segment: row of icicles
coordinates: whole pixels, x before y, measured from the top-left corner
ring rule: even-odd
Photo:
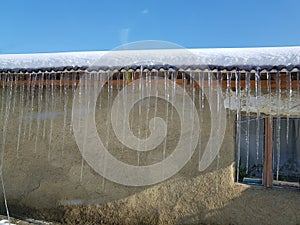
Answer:
[[[270,115],[275,116],[277,118],[277,128],[276,133],[280,134],[280,118],[283,116],[287,118],[287,131],[289,128],[289,119],[291,116],[295,117],[295,113],[291,115],[290,110],[298,107],[293,103],[295,96],[299,97],[299,71],[292,72],[286,71],[275,71],[260,73],[256,72],[234,71],[227,72],[221,71],[171,71],[145,71],[140,77],[140,72],[131,71],[119,72],[112,74],[112,72],[62,72],[48,73],[44,72],[19,74],[0,74],[1,96],[1,104],[0,114],[2,122],[2,137],[1,150],[2,154],[1,169],[2,167],[5,147],[8,139],[7,133],[10,119],[17,119],[18,123],[16,157],[19,157],[20,148],[22,141],[29,139],[35,143],[35,153],[37,150],[37,145],[39,138],[48,139],[48,158],[51,159],[51,150],[53,142],[53,126],[56,116],[63,116],[63,121],[62,128],[63,132],[61,149],[63,154],[65,139],[65,134],[73,131],[69,121],[71,111],[69,105],[72,101],[72,94],[76,89],[80,78],[86,76],[85,80],[90,83],[96,82],[106,82],[107,87],[108,92],[117,91],[121,91],[123,86],[129,84],[131,80],[141,77],[145,79],[155,79],[159,76],[165,79],[170,79],[176,83],[180,84],[191,96],[194,99],[195,90],[201,87],[214,91],[216,83],[222,88],[217,90],[222,92],[223,97],[227,102],[226,108],[228,108],[236,111],[236,124],[237,130],[236,134],[237,144],[237,171],[239,171],[240,160],[241,130],[246,128],[245,135],[245,140],[247,152],[246,169],[248,171],[249,164],[250,140],[250,120],[256,119],[256,144],[255,148],[257,159],[262,160],[261,131],[264,128],[260,118]],[[280,138],[277,134],[276,146],[277,152],[277,165],[276,172],[278,180],[280,160]],[[205,105],[205,96],[204,92],[199,91],[199,110],[201,111]],[[255,100],[258,104],[261,101],[262,97],[268,100],[262,104],[271,104],[267,109],[261,110],[260,103],[255,109]],[[64,108],[57,108],[57,97],[62,104]],[[284,113],[282,109],[282,98],[286,99]],[[289,132],[286,133],[286,139],[289,140]],[[239,180],[239,174],[238,172],[235,179]],[[35,130],[33,128],[32,123],[36,123]],[[106,76],[111,78],[106,81]],[[274,98],[277,102],[274,106]],[[241,118],[245,116],[245,121]],[[198,79],[190,79],[196,77]],[[90,84],[86,86],[90,88]],[[246,122],[246,126],[242,125]]]

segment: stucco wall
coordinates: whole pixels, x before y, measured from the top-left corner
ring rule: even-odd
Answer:
[[[64,114],[56,113],[54,117],[49,116],[42,121],[37,132],[37,120],[33,118],[31,126],[31,137],[28,137],[30,122],[23,120],[21,142],[17,157],[17,148],[19,124],[20,98],[16,99],[15,110],[10,112],[7,134],[7,139],[4,151],[3,175],[7,198],[11,214],[58,220],[71,224],[92,224],[103,223],[126,224],[199,224],[203,223],[212,224],[300,224],[300,194],[299,190],[257,188],[235,183],[234,178],[235,132],[235,116],[234,112],[227,111],[227,125],[224,140],[220,150],[220,154],[204,172],[198,172],[198,162],[208,141],[211,122],[209,109],[207,101],[203,110],[198,110],[201,130],[201,137],[192,158],[178,174],[163,182],[152,186],[142,187],[131,187],[118,184],[110,181],[97,174],[88,164],[83,161],[70,128],[73,93],[69,90],[67,108],[67,125],[64,132]],[[109,150],[116,157],[132,165],[137,165],[137,153],[122,147],[120,143],[110,134]],[[97,129],[100,136],[105,139],[107,134],[106,122],[107,118],[107,90],[101,94],[101,110],[96,114]],[[177,142],[178,132],[178,116],[174,112],[174,117],[168,130],[169,140],[166,155],[170,154]],[[161,145],[157,150],[140,155],[140,163],[145,165],[157,162],[162,156],[163,147]],[[64,99],[57,89],[55,101],[55,112],[64,112]],[[164,117],[166,106],[164,102],[159,102],[156,115]],[[33,112],[38,112],[37,100],[35,95]],[[195,94],[195,101],[199,109],[199,95]],[[132,118],[138,118],[138,110],[134,110]],[[43,137],[44,121],[46,120],[45,138]],[[4,120],[0,120],[0,127],[3,127]],[[50,138],[51,130],[51,118],[52,120],[52,138]],[[154,107],[150,110],[153,116]],[[26,125],[25,138],[23,134]],[[63,148],[63,135],[65,135]]]

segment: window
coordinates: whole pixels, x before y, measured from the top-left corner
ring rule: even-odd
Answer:
[[[240,121],[237,121],[236,138],[236,181],[249,184],[263,185],[267,187],[272,187],[272,185],[290,187],[300,187],[300,118],[295,118],[271,117],[267,116],[263,118],[254,116],[242,116]]]
[[[273,170],[274,184],[278,184],[293,185],[293,183],[299,184],[300,180],[300,119],[275,118],[273,121],[273,150],[274,148],[273,157]]]

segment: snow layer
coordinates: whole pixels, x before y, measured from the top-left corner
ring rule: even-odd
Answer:
[[[253,48],[228,48],[206,49],[173,49],[151,50],[134,50],[112,51],[78,52],[54,53],[24,54],[0,54],[0,69],[7,68],[31,68],[50,67],[73,66],[103,66],[120,66],[145,63],[154,64],[190,65],[201,64],[205,65],[208,64],[224,66],[237,65],[300,65],[300,46],[295,47],[275,47]]]

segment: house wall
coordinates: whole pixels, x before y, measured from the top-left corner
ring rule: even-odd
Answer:
[[[7,201],[12,215],[18,215],[62,221],[69,224],[105,223],[126,224],[194,224],[204,223],[211,224],[300,224],[300,192],[296,190],[282,189],[269,189],[252,187],[234,182],[235,136],[235,112],[227,110],[226,117],[227,122],[225,134],[219,155],[204,172],[198,172],[198,164],[209,138],[209,132],[211,127],[210,112],[207,100],[205,100],[204,109],[200,110],[199,102],[201,94],[196,91],[195,100],[200,123],[200,138],[195,151],[190,160],[179,173],[165,181],[151,186],[137,187],[126,186],[109,181],[97,173],[83,160],[73,135],[70,131],[73,94],[72,90],[68,90],[66,95],[60,96],[61,92],[57,88],[51,103],[47,107],[46,100],[42,102],[42,108],[56,113],[43,115],[39,129],[37,119],[33,119],[30,126],[30,119],[22,120],[20,140],[19,135],[20,113],[23,107],[25,115],[38,111],[37,93],[34,98],[32,112],[30,104],[32,98],[28,98],[28,105],[20,103],[20,98],[16,97],[14,111],[12,103],[9,115],[6,143],[2,151],[4,157],[3,166],[3,177]],[[116,158],[137,166],[137,156],[136,152],[122,147],[111,131],[109,141],[109,150]],[[108,129],[106,125],[108,106],[107,88],[100,94],[101,108],[96,115],[97,130],[101,138],[106,139],[108,134]],[[168,118],[171,127],[168,131],[168,146],[166,152],[167,157],[171,152],[178,139],[179,117],[174,113],[173,119]],[[162,144],[157,150],[140,155],[140,164],[145,165],[154,163],[161,159],[164,148]],[[166,117],[166,104],[162,101],[157,106],[157,116]],[[131,118],[140,118],[136,108]],[[63,125],[65,117],[62,113],[67,108],[66,126]],[[150,115],[154,115],[155,108],[150,104]],[[0,127],[4,126],[5,120],[1,119]],[[21,143],[17,152],[18,139]],[[0,90],[0,100],[4,93]],[[51,108],[53,102],[56,108]],[[139,122],[135,119],[133,124]],[[2,116],[6,113],[2,110]],[[25,103],[27,98],[25,94]]]

